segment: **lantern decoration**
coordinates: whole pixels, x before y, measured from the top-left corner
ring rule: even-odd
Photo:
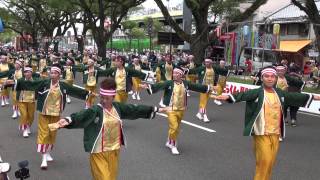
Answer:
[[[250,27],[248,25],[244,25],[246,26],[243,26],[243,34],[244,36],[248,36],[250,31]]]
[[[275,35],[279,35],[280,33],[280,24],[274,24],[273,27],[273,34]]]
[[[280,47],[280,24],[274,24],[273,29],[273,35],[275,36],[274,41],[275,39],[274,45],[275,43],[275,47],[272,48],[274,49],[279,49]]]
[[[217,26],[215,30],[213,31],[215,32],[217,37],[219,38],[221,35],[221,26]]]

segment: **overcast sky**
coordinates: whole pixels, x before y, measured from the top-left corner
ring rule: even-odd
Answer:
[[[153,8],[157,7],[157,4],[153,1],[155,0],[145,0],[147,1],[142,4],[145,8]],[[177,5],[183,2],[183,0],[169,0],[169,2],[170,4],[168,5],[172,6],[172,7]],[[168,3],[168,1],[167,0],[163,0],[161,1],[165,4],[163,5],[167,5]]]

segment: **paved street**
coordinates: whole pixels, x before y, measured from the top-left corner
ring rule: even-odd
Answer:
[[[240,103],[235,105],[224,104],[223,106],[217,106],[210,100],[208,114],[212,122],[206,124],[195,119],[198,103],[198,94],[191,92],[192,96],[188,99],[189,108],[184,117],[186,121],[217,131],[212,133],[183,123],[179,141],[180,156],[172,156],[164,145],[167,135],[167,122],[164,117],[158,116],[153,120],[140,119],[135,121],[125,121],[124,125],[128,143],[128,147],[121,152],[119,180],[223,180],[247,180],[252,179],[254,172],[254,158],[252,150],[252,138],[242,136],[244,121],[244,104]],[[36,131],[37,123],[35,122],[32,128],[33,134],[27,140],[17,134],[18,130],[17,120],[11,120],[11,107],[1,108],[0,119],[0,154],[4,160],[12,163],[12,169],[10,175],[11,179],[15,179],[13,173],[17,168],[17,161],[28,160],[32,180],[87,180],[91,179],[87,153],[84,152],[82,140],[82,130],[69,130],[63,129],[59,131],[53,155],[56,161],[50,164],[48,171],[41,171],[39,167],[41,162],[40,156],[36,151]],[[318,180],[320,176],[319,166],[320,162],[319,154],[320,150],[320,117],[298,114],[299,126],[295,128],[287,127],[287,138],[281,145],[274,172],[273,180]],[[66,107],[65,115],[83,109],[85,102],[74,99],[71,104]],[[151,96],[143,92],[144,104],[153,105],[159,101],[161,93]],[[137,103],[137,101],[130,100],[129,102]]]

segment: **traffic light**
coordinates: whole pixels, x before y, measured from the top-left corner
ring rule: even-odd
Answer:
[[[153,31],[153,22],[152,18],[148,18],[147,29],[148,34],[151,35]]]

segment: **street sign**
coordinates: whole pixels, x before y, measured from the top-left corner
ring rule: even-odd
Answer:
[[[309,52],[308,53],[309,57],[318,57],[319,56],[319,52],[312,49],[311,49],[307,51]]]

